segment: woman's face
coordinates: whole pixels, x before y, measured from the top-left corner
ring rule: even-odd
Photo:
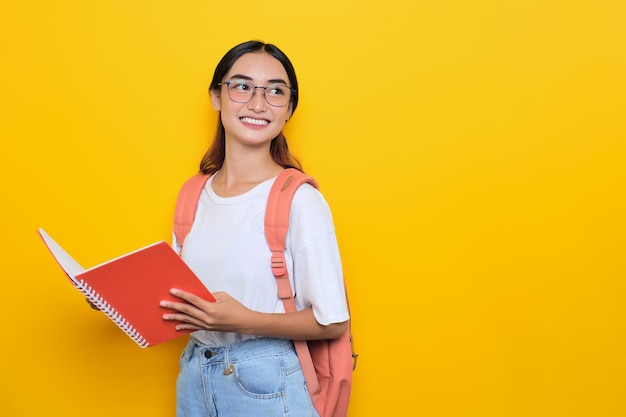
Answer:
[[[222,84],[218,93],[211,91],[212,103],[214,109],[221,112],[222,123],[224,127],[227,141],[235,141],[248,146],[257,146],[267,144],[281,132],[292,111],[291,103],[281,107],[271,106],[264,97],[264,89],[260,88],[255,89],[255,94],[249,102],[245,103],[236,102],[230,99],[227,85]],[[234,64],[221,83],[233,80],[246,81],[258,87],[264,87],[270,84],[282,84],[290,88],[287,72],[279,61],[267,53],[263,52],[243,54]]]

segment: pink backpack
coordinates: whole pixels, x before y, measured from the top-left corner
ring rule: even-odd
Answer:
[[[353,349],[350,327],[339,339],[305,341],[296,339],[294,343],[314,405],[321,417],[346,417],[352,382],[352,373],[356,366],[357,356]],[[274,183],[269,194],[265,217],[265,236],[272,254],[270,264],[277,283],[278,294],[282,301],[286,312],[295,312],[296,309],[284,256],[286,235],[289,228],[289,217],[292,198],[299,186],[307,182],[318,189],[318,183],[311,177],[296,169],[283,170]],[[181,189],[177,200],[174,219],[174,231],[177,241],[181,246],[190,230],[194,220],[198,199],[210,175],[199,174],[187,180]]]

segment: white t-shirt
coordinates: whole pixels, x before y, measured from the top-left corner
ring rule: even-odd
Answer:
[[[266,205],[270,190],[275,178],[265,181],[242,195],[226,198],[218,196],[212,189],[212,177],[208,180],[199,200],[194,223],[184,243],[182,257],[210,291],[225,291],[253,311],[280,313],[284,312],[282,301],[278,298],[276,282],[270,267],[271,254],[264,235],[264,218]],[[315,318],[322,325],[343,322],[349,318],[342,273],[342,267],[330,209],[322,195],[312,186],[304,183],[296,192],[292,203],[289,230],[287,234],[285,255],[292,288],[298,310],[312,306]],[[258,336],[200,330],[192,334],[201,343],[211,346],[224,346]]]

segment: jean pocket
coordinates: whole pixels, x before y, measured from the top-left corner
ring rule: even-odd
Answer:
[[[238,385],[242,392],[249,396],[257,398],[271,398],[280,395],[284,388],[285,374],[283,364],[279,356],[270,356],[251,360],[241,361],[234,364],[236,377]]]

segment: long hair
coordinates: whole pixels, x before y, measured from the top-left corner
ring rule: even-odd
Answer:
[[[259,41],[248,41],[234,47],[225,54],[216,67],[209,90],[217,92],[220,90],[220,83],[234,64],[242,55],[253,52],[266,52],[279,61],[283,66],[288,76],[291,88],[295,91],[291,96],[292,115],[298,105],[298,84],[294,68],[288,57],[277,46]],[[211,174],[221,169],[225,158],[225,131],[220,114],[216,131],[213,141],[201,160],[200,167],[200,173]],[[301,164],[295,156],[290,153],[285,135],[281,132],[270,142],[270,155],[276,163],[285,168],[295,168],[302,170]]]

